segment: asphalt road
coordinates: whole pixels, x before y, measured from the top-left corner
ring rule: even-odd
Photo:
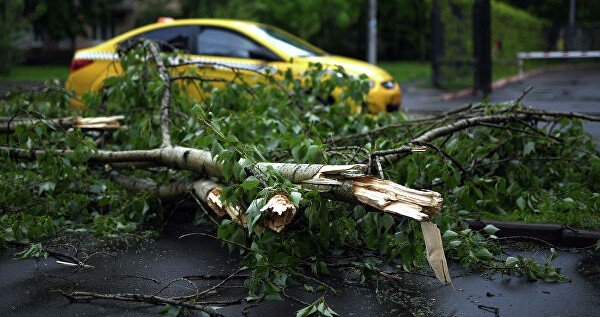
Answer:
[[[533,86],[533,90],[528,93],[524,99],[524,104],[546,110],[561,111],[570,111],[591,114],[600,114],[600,68],[582,68],[578,67],[572,69],[552,70],[526,79],[522,82],[509,84],[493,91],[489,98],[493,102],[501,102],[517,99],[528,87]],[[470,95],[449,101],[442,101],[437,90],[414,88],[409,86],[404,88],[404,107],[410,113],[433,113],[445,111],[468,103],[481,101],[483,97]],[[600,122],[594,123],[584,123],[586,130],[591,133],[596,141],[600,143]]]
[[[0,252],[0,316],[46,317],[53,316],[159,316],[160,307],[147,304],[119,302],[101,300],[71,303],[56,291],[85,291],[101,293],[136,293],[169,297],[192,294],[196,291],[192,282],[202,291],[219,282],[223,278],[198,281],[191,277],[186,281],[177,279],[186,276],[209,275],[228,275],[235,271],[240,261],[239,256],[229,254],[219,241],[203,236],[193,236],[182,239],[177,238],[182,234],[193,232],[206,232],[203,228],[181,224],[175,226],[155,241],[117,251],[110,251],[110,255],[97,255],[85,263],[94,267],[80,270],[57,263],[53,258],[37,260],[17,260],[12,257],[17,250],[13,248]],[[328,298],[327,303],[343,316],[410,316],[401,305],[386,297],[386,293],[394,292],[394,296],[401,295],[392,288],[381,289],[377,296],[373,289],[357,283],[352,285],[343,283],[344,278],[352,278],[347,271],[335,272],[324,280],[337,291],[337,295]],[[263,301],[247,309],[247,317],[263,317],[295,316],[296,311],[304,307],[293,300]],[[230,300],[242,298],[248,295],[246,290],[241,288],[228,288],[207,297],[212,300]],[[302,284],[291,288],[287,293],[309,303],[319,298],[323,292],[305,293]],[[243,302],[219,310],[224,316],[241,317],[247,303]],[[81,241],[81,246],[99,252],[105,248],[89,242],[90,237],[80,236],[69,239],[75,244]],[[243,280],[234,280],[225,284],[231,286],[242,285]],[[316,288],[318,284],[306,282]],[[191,316],[203,316],[194,312]]]
[[[204,228],[179,225],[155,241],[117,251],[111,251],[111,256],[99,254],[86,263],[94,267],[81,270],[59,264],[52,258],[40,260],[13,260],[14,249],[5,250],[0,255],[0,316],[159,316],[160,307],[147,304],[118,302],[101,300],[72,303],[55,291],[87,291],[103,293],[128,293],[157,294],[168,297],[195,293],[191,282],[177,279],[184,276],[205,275],[228,275],[235,270],[239,262],[238,256],[229,254],[216,240],[201,236],[177,239],[181,233],[202,232]],[[321,279],[338,291],[337,295],[329,295],[327,301],[341,316],[484,316],[536,316],[587,317],[599,316],[600,310],[600,255],[561,251],[555,262],[572,281],[565,283],[528,282],[525,278],[496,275],[483,277],[476,273],[468,274],[455,267],[451,270],[454,286],[442,285],[432,278],[418,275],[404,274],[401,281],[383,282],[366,286],[355,283],[342,283],[357,277],[350,270],[332,271],[332,275]],[[293,300],[288,299],[281,301],[264,301],[247,309],[247,316],[277,317],[294,315],[302,306]],[[512,255],[533,256],[543,260],[549,256],[548,248],[529,245],[508,248]],[[247,296],[245,289],[229,288],[209,296],[210,300],[230,300]],[[302,284],[288,289],[287,294],[310,303],[322,294],[302,292]],[[242,302],[219,310],[226,316],[241,317],[248,303]],[[200,281],[189,278],[201,291],[217,283],[219,279]],[[242,280],[234,280],[226,285],[241,285]],[[79,240],[84,245],[89,245],[83,237]],[[170,281],[176,281],[167,288]]]

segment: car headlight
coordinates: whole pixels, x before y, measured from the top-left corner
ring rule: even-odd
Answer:
[[[395,86],[395,82],[393,80],[390,80],[382,82],[381,86],[387,89],[393,89]]]

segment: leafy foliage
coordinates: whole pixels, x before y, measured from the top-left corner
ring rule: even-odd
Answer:
[[[365,78],[352,78],[342,69],[329,69],[317,64],[299,77],[285,71],[273,74],[236,70],[234,79],[226,83],[201,77],[201,68],[177,66],[178,58],[168,54],[164,57],[175,82],[171,86],[171,136],[175,144],[210,150],[223,165],[223,173],[227,184],[220,198],[245,210],[250,223],[247,229],[228,219],[220,221],[216,234],[229,249],[242,253],[241,265],[253,270],[245,285],[249,288],[248,300],[274,299],[293,282],[304,282],[307,290],[331,291],[328,286],[303,273],[307,268],[315,276],[328,274],[332,263],[352,264],[362,269],[362,281],[378,276],[378,265],[385,261],[405,270],[424,268],[425,259],[419,226],[413,221],[398,221],[389,215],[341,202],[332,202],[315,190],[299,189],[272,170],[262,173],[251,170],[253,163],[262,161],[335,164],[372,163],[372,153],[405,145],[416,135],[457,119],[451,115],[418,123],[408,121],[402,113],[363,114],[355,110],[364,106],[369,85]],[[384,160],[382,172],[387,179],[416,188],[426,188],[440,192],[446,200],[442,214],[434,220],[443,228],[448,254],[470,269],[491,269],[550,281],[564,279],[549,262],[541,265],[531,258],[501,258],[502,250],[495,238],[496,228],[488,226],[479,232],[468,229],[462,220],[466,217],[512,214],[529,215],[579,213],[578,225],[597,226],[600,201],[598,178],[600,165],[594,145],[578,121],[564,119],[545,126],[532,122],[511,122],[500,128],[482,125],[448,135],[442,142],[436,142],[437,152],[415,153],[398,160]],[[0,175],[0,242],[38,243],[47,237],[64,232],[85,231],[105,237],[162,229],[165,207],[147,192],[128,193],[108,180],[103,166],[87,165],[87,157],[100,148],[117,150],[154,148],[160,144],[158,107],[164,85],[142,47],[121,57],[123,76],[106,79],[103,94],[93,93],[82,96],[87,108],[81,111],[81,115],[125,114],[128,128],[116,131],[108,139],[101,133],[59,128],[43,121],[31,126],[20,126],[5,138],[6,145],[28,149],[47,149],[47,153],[32,161],[16,161],[5,151],[0,152],[3,171]],[[0,108],[9,116],[62,117],[77,114],[67,106],[73,95],[52,83],[43,90],[9,95]],[[285,193],[301,211],[294,223],[282,234],[265,231],[260,227],[260,209],[267,199],[277,193]],[[132,170],[130,174],[162,183],[197,177],[191,173],[155,168]],[[522,104],[506,103],[494,105],[481,103],[467,110],[482,114],[496,114],[523,108]],[[306,316],[318,312],[324,315],[335,315],[322,298],[297,313]],[[61,149],[73,150],[66,156]],[[376,133],[364,133],[384,127]]]

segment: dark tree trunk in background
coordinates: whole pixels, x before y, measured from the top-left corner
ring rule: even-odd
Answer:
[[[432,81],[432,85],[437,88],[441,87],[440,69],[440,65],[441,59],[443,55],[443,26],[441,22],[440,14],[439,9],[439,0],[433,0],[432,2],[430,14],[431,34],[431,53]]]
[[[475,91],[481,91],[486,97],[491,91],[492,69],[491,46],[491,15],[490,0],[475,0],[473,11],[473,42],[475,66],[475,78],[474,82],[475,86]]]

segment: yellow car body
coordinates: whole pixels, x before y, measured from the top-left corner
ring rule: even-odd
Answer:
[[[400,109],[402,97],[400,87],[387,72],[378,67],[360,60],[331,55],[305,41],[279,29],[266,25],[247,21],[214,19],[190,19],[176,20],[168,19],[167,22],[159,22],[135,29],[95,46],[75,51],[66,86],[79,95],[89,92],[97,92],[102,91],[104,79],[111,76],[119,76],[122,72],[116,52],[118,44],[129,39],[140,37],[154,39],[186,52],[185,58],[197,64],[187,65],[201,71],[200,75],[212,78],[231,79],[234,75],[232,68],[245,69],[255,72],[267,69],[285,71],[289,69],[295,74],[301,74],[313,63],[319,63],[329,68],[343,67],[349,75],[358,76],[364,73],[370,80],[370,89],[367,99],[370,112],[396,111]],[[190,93],[195,97],[201,97],[199,91],[193,91],[190,85]],[[231,67],[213,67],[214,65],[226,65]]]

